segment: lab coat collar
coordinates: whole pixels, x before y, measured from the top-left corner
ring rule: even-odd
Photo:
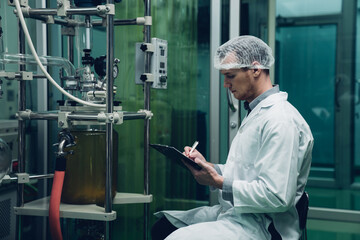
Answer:
[[[281,91],[278,93],[276,93],[269,96],[263,100],[251,111],[249,115],[246,116],[243,120],[239,129],[245,126],[247,122],[251,121],[260,111],[262,108],[266,108],[270,107],[275,104],[282,101],[287,101],[288,95],[286,92],[281,92]]]

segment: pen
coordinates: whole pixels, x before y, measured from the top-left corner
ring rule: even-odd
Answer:
[[[189,153],[189,155],[193,152],[199,143],[198,141],[195,141]]]

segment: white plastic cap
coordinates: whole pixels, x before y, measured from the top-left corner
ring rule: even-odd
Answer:
[[[269,69],[275,61],[272,52],[271,48],[264,42],[260,39],[256,37],[252,36],[240,36],[230,40],[222,45],[218,48],[215,54],[214,61],[214,68],[221,70],[238,69],[242,68],[259,69]],[[255,60],[258,64],[254,65]]]

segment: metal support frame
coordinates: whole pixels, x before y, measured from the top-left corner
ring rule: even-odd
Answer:
[[[18,122],[18,173],[25,173],[25,121],[19,119]],[[22,111],[26,109],[26,81],[19,81],[18,86],[19,84],[18,95],[18,111]],[[19,21],[18,25],[19,27],[19,53],[25,54],[25,36]],[[21,207],[24,206],[24,184],[18,184],[17,199],[17,207]],[[18,240],[20,236],[21,222],[21,216],[16,216],[16,237]],[[25,71],[25,66],[20,66],[20,71]]]
[[[150,186],[149,185],[150,181],[149,172],[149,158],[150,154],[149,152],[150,130],[150,119],[145,119],[144,122],[144,194],[149,196],[150,190]],[[149,218],[149,214],[150,210],[149,207],[150,207],[148,203],[144,203],[144,240],[148,240]],[[152,83],[146,81],[144,84],[144,109],[150,112],[150,88]],[[151,43],[151,24],[145,24],[144,29],[144,43]],[[145,52],[145,57],[144,61],[145,63],[145,73],[151,73],[151,52]],[[145,0],[145,14],[144,12],[145,19],[151,19],[151,0]]]
[[[52,18],[52,23],[67,26],[81,26],[85,23],[76,22],[71,19],[71,15],[75,14],[92,15],[101,15],[106,21],[102,21],[101,25],[106,27],[106,39],[107,43],[106,56],[106,89],[107,94],[105,111],[104,113],[106,118],[110,118],[114,114],[113,93],[113,84],[114,78],[113,73],[114,51],[114,25],[144,25],[144,35],[145,43],[151,43],[151,27],[152,23],[151,14],[151,0],[144,0],[145,10],[144,18],[138,18],[134,20],[120,20],[114,21],[114,0],[106,0],[106,12],[101,7],[91,8],[66,8],[63,14],[70,15],[70,19],[55,19],[51,15],[58,15],[58,9],[48,9],[44,8],[38,9],[32,9],[28,8],[23,10],[25,16],[44,21],[49,24],[49,17]],[[46,120],[59,120],[59,112],[47,112],[47,105],[42,108],[46,112],[40,112],[36,113],[26,110],[26,90],[25,86],[26,82],[21,80],[19,82],[18,119],[19,159],[19,174],[25,174],[25,121],[29,119]],[[150,128],[150,120],[152,116],[150,109],[150,90],[151,82],[145,82],[144,87],[144,109],[134,113],[128,112],[121,112],[123,120],[144,119],[144,194],[149,196],[149,150]],[[113,134],[113,127],[114,121],[106,121],[106,156],[105,209],[105,213],[112,213],[112,203],[111,190],[112,186]],[[149,217],[149,203],[145,203],[144,208],[144,239],[148,239]],[[74,119],[79,119],[93,121],[99,121],[98,115],[86,115],[68,114],[69,120]],[[25,37],[22,28],[19,23],[19,53],[25,53]],[[18,187],[18,200],[17,207],[24,207],[24,186],[21,181]],[[69,35],[68,40],[68,57],[72,63],[74,56],[73,41],[73,37]],[[151,69],[151,52],[145,52],[145,73],[150,73]],[[21,215],[17,215],[16,231],[17,235],[17,240],[21,238],[20,232],[21,224]],[[110,239],[110,221],[105,221],[105,239]],[[20,66],[20,72],[26,70],[24,66]]]
[[[106,111],[109,115],[113,113],[113,73],[114,51],[114,16],[109,14],[106,17],[106,34],[107,44],[106,53],[106,74],[107,78],[106,83],[106,91],[107,95],[106,102]],[[105,195],[105,213],[111,213],[112,209],[112,200],[111,196],[112,182],[112,176],[113,144],[113,123],[107,123],[106,126],[106,179],[105,186],[106,184]],[[110,222],[105,222],[105,239],[110,239]],[[109,4],[114,4],[114,0],[107,0],[106,3]]]

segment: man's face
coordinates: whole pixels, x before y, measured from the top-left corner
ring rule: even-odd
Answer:
[[[256,95],[254,81],[254,77],[253,79],[252,72],[254,70],[248,69],[231,69],[229,70],[221,70],[221,72],[224,76],[225,77],[224,82],[224,87],[229,89],[237,100],[246,100],[250,102],[255,99]]]

